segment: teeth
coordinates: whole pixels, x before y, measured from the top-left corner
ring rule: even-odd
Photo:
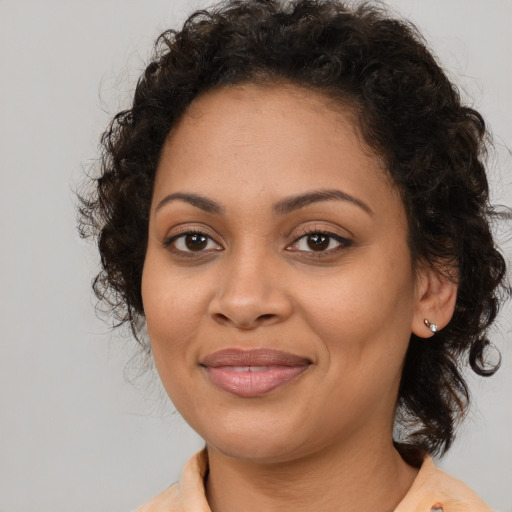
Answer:
[[[230,371],[239,372],[253,372],[264,371],[268,370],[268,366],[231,366],[229,367]]]

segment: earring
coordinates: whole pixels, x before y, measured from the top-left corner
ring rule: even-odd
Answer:
[[[438,329],[438,328],[437,324],[433,323],[431,323],[428,319],[424,319],[424,322],[426,326],[430,329],[432,333],[436,333]]]

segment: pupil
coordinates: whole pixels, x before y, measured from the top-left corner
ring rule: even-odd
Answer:
[[[197,234],[190,234],[185,237],[185,243],[188,249],[192,251],[197,251],[201,250],[205,248],[207,244],[207,238],[205,235]]]
[[[309,235],[308,240],[308,245],[311,249],[315,251],[319,251],[327,249],[329,242],[329,237],[325,235],[319,234],[312,234],[314,235]]]

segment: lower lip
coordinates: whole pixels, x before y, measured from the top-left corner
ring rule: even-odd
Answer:
[[[225,391],[237,396],[246,398],[262,396],[279,387],[295,379],[305,371],[310,366],[306,365],[299,366],[272,366],[261,368],[234,369],[230,366],[216,367],[206,367],[206,372],[213,384]]]

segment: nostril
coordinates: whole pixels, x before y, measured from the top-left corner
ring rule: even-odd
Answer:
[[[275,315],[273,314],[263,314],[258,317],[258,320],[263,321],[271,319],[275,317]]]
[[[215,320],[222,323],[229,322],[229,318],[225,315],[221,313],[215,313],[213,316]]]
[[[217,323],[225,325],[228,324],[233,324],[242,329],[251,329],[259,325],[265,324],[277,317],[277,315],[273,314],[263,314],[251,319],[249,318],[238,318],[235,320],[224,314],[219,312],[212,315],[213,318]]]

